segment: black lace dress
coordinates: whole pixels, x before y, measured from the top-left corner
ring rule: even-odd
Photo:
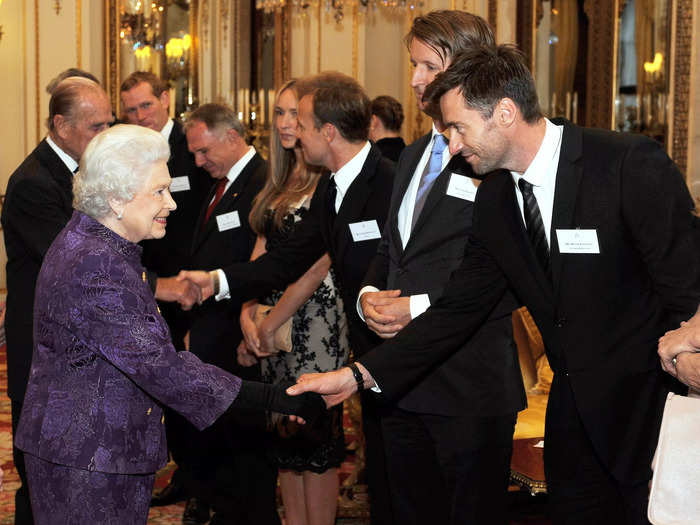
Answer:
[[[294,380],[304,373],[323,372],[334,370],[346,364],[349,354],[349,346],[347,334],[347,324],[339,291],[337,287],[333,267],[309,300],[300,307],[293,317],[292,332],[292,351],[279,353],[262,361],[263,382],[276,383],[286,380]],[[277,429],[278,438],[270,449],[270,454],[281,469],[321,473],[331,468],[339,466],[344,459],[345,449],[342,422],[342,405],[329,409],[326,419],[316,424],[313,429],[301,427],[274,413],[271,422]],[[309,197],[286,216],[282,230],[274,230],[272,210],[268,211],[265,232],[268,252],[285,240],[308,211]],[[282,291],[275,291],[260,303],[274,305],[282,297]]]

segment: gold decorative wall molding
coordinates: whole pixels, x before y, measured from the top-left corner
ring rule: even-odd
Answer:
[[[221,26],[222,30],[222,40],[225,48],[227,44],[229,23],[230,7],[230,0],[220,0],[220,19],[222,22]]]
[[[209,0],[202,0],[201,7],[201,19],[202,33],[204,41],[204,46],[208,48],[209,42]]]
[[[119,17],[118,0],[105,0],[106,4],[105,29],[106,46],[105,47],[105,71],[107,76],[104,83],[110,99],[113,109],[118,108],[119,78],[120,48],[119,27]]]
[[[222,92],[222,70],[223,62],[222,58],[223,52],[222,46],[217,46],[217,48],[213,51],[216,55],[217,64],[216,73],[216,87],[215,98],[222,98],[225,96]],[[223,30],[223,21],[221,16],[218,17],[217,34],[217,40],[219,40]],[[221,2],[226,0],[218,0]]]
[[[682,173],[687,176],[688,152],[688,116],[690,109],[690,83],[692,48],[693,4],[692,0],[675,0],[675,11],[672,16],[675,21],[675,29],[672,25],[672,35],[673,41],[671,49],[675,49],[672,74],[673,82],[671,94],[673,103],[672,120],[669,127],[671,131],[670,154]]]
[[[76,0],[76,44],[77,66],[78,68],[82,68],[82,4],[81,0]]]
[[[617,53],[618,0],[584,0],[584,11],[589,18],[587,78],[586,109],[586,126],[612,129],[613,121],[613,107],[615,98],[614,85],[614,76]]]
[[[317,25],[318,23],[317,30],[317,72],[320,73],[321,71],[321,46],[322,30],[321,26],[322,22],[322,7],[321,2],[318,2],[317,11]]]
[[[525,55],[527,64],[533,75],[535,75],[536,51],[536,38],[537,20],[536,11],[539,0],[518,0],[516,7],[516,40],[520,48]],[[497,4],[497,0],[489,0],[489,22],[496,33],[496,23],[491,21],[491,9]],[[497,17],[497,12],[492,16]]]
[[[39,143],[41,137],[40,133],[41,129],[40,106],[40,41],[39,10],[39,0],[35,0],[34,4],[35,38],[35,93],[36,115],[36,134],[35,132],[36,143]]]
[[[488,21],[495,33],[497,32],[498,2],[497,0],[489,0],[488,5]]]
[[[353,2],[352,19],[352,77],[357,80],[359,68],[358,67],[358,57],[359,35],[359,17],[357,4]]]

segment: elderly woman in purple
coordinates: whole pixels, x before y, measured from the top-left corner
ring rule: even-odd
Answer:
[[[242,409],[268,409],[311,419],[324,405],[320,398],[308,398],[300,402],[285,395],[281,387],[248,382],[201,361],[189,352],[175,352],[167,326],[160,314],[140,263],[139,240],[163,237],[168,215],[176,208],[169,192],[168,145],[160,134],[143,127],[118,125],[96,136],[88,145],[74,181],[74,216],[48,250],[37,283],[34,316],[34,352],[30,377],[15,445],[25,452],[32,507],[36,524],[146,524],[155,471],[167,462],[162,406],[173,408],[201,429]]]

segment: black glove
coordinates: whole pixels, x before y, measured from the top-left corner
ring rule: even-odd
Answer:
[[[306,393],[296,396],[290,396],[285,393],[286,389],[295,383],[288,381],[273,385],[252,381],[242,380],[241,387],[238,395],[226,412],[242,410],[266,410],[288,415],[294,415],[303,418],[307,425],[312,425],[319,416],[326,410],[326,406],[321,395],[314,393]]]

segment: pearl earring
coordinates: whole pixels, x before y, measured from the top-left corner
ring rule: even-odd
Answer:
[[[119,220],[122,220],[123,217],[122,212],[119,212],[117,216],[118,221]]]

